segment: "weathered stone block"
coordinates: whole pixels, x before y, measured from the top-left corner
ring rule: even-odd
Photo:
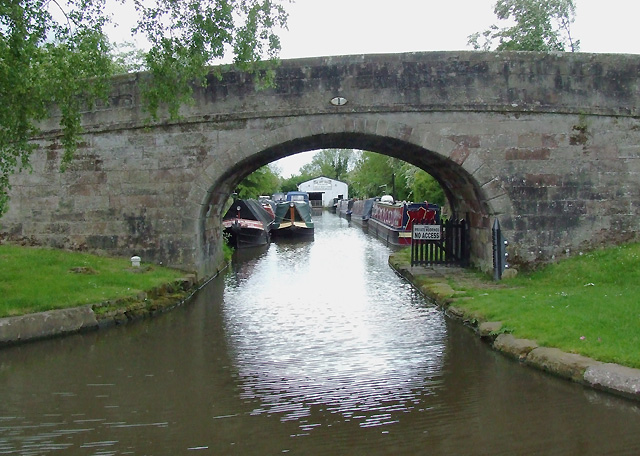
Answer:
[[[4,318],[0,319],[0,345],[30,340],[40,339],[83,330],[96,329],[98,325],[97,319],[90,306],[83,306],[75,308],[55,310],[15,317]]]
[[[521,360],[525,359],[530,352],[538,347],[537,342],[525,339],[516,339],[512,334],[499,334],[493,344],[494,348],[514,358]]]
[[[584,380],[589,384],[597,388],[613,391],[636,397],[640,397],[640,369],[636,369],[609,363],[605,363],[587,367],[584,376]]]
[[[505,160],[548,160],[550,157],[550,149],[546,148],[528,149],[511,148],[506,151],[505,156]]]
[[[502,322],[483,322],[478,325],[477,333],[482,337],[489,337],[497,333],[502,327]]]
[[[584,374],[587,368],[599,365],[601,363],[585,356],[564,352],[556,348],[540,347],[531,351],[526,358],[527,363],[553,374],[579,382],[584,381]]]

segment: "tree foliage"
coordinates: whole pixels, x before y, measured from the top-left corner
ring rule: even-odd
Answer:
[[[29,157],[35,146],[30,141],[38,132],[37,123],[48,117],[53,104],[57,105],[61,115],[62,136],[60,140],[65,151],[66,164],[75,150],[80,132],[80,109],[83,102],[90,103],[98,97],[104,97],[107,92],[107,79],[111,70],[108,41],[101,30],[107,20],[100,14],[99,5],[89,3],[83,8],[73,7],[66,11],[62,21],[56,21],[47,7],[48,1],[9,1],[0,3],[0,216],[6,211],[9,177],[15,170],[29,169]]]
[[[297,175],[293,175],[285,179],[281,179],[279,190],[280,191],[285,193],[291,191],[297,191],[298,187],[301,183],[306,182],[313,179],[319,175],[317,174],[308,174],[304,172]]]
[[[176,117],[180,104],[190,101],[192,81],[206,85],[207,64],[224,57],[231,51],[234,57],[234,65],[241,70],[258,74],[265,83],[269,84],[273,75],[273,65],[280,49],[280,41],[275,31],[286,26],[286,13],[281,0],[133,0],[141,18],[134,31],[145,35],[151,46],[144,63],[152,75],[152,89],[146,91],[146,98],[152,115],[163,104],[167,104],[171,115]]]
[[[151,45],[143,63],[150,73],[150,83],[143,91],[149,113],[154,117],[161,106],[166,106],[171,116],[177,116],[179,106],[190,100],[193,83],[205,85],[210,63],[230,53],[234,54],[234,64],[241,69],[253,72],[268,82],[280,45],[276,30],[286,27],[285,0],[183,0],[68,0],[64,1],[38,0],[5,0],[0,4],[0,216],[6,211],[10,174],[29,167],[29,158],[36,146],[30,141],[39,133],[38,124],[51,115],[54,105],[61,116],[61,145],[64,150],[63,169],[76,150],[81,131],[80,109],[91,106],[98,99],[107,100],[110,76],[119,69],[112,61],[110,44],[103,30],[111,19],[106,6],[132,4],[139,15],[138,24],[132,32],[144,35]]]
[[[349,193],[351,197],[364,198],[378,196],[385,194],[392,194],[393,190],[393,185],[397,183],[394,178],[394,174],[399,174],[400,170],[400,161],[391,157],[367,151],[363,151],[356,163],[349,179],[350,189]]]
[[[365,198],[389,194],[398,200],[408,200],[411,195],[411,190],[407,184],[407,178],[406,167],[411,165],[399,159],[376,153],[367,151],[363,151],[356,164],[353,171],[350,176],[351,188],[349,195],[360,198]]]
[[[315,177],[323,176],[337,180],[343,181],[346,179],[349,168],[353,158],[353,151],[348,149],[324,149],[317,152],[313,157],[311,162],[301,168],[301,173]]]
[[[316,154],[310,163],[302,167],[299,174],[280,181],[280,191],[284,192],[297,190],[299,184],[322,175],[344,181],[349,185],[349,196],[357,198],[366,198],[391,194],[398,200],[427,201],[443,206],[446,202],[445,194],[437,180],[425,171],[399,159],[368,151],[359,151],[339,149],[326,149]],[[345,169],[349,171],[336,172]]]
[[[498,19],[507,25],[500,27],[495,24],[485,31],[475,33],[469,36],[469,44],[476,49],[490,50],[494,48],[498,50],[541,51],[570,51],[575,52],[579,50],[579,41],[574,39],[571,33],[571,24],[575,21],[576,10],[573,0],[497,0],[494,8],[494,12]]]
[[[146,52],[136,47],[134,43],[130,42],[123,42],[121,43],[114,43],[112,46],[111,55],[114,71],[115,73],[119,74],[139,72],[147,69],[145,62],[146,56]]]
[[[268,166],[263,166],[252,173],[244,179],[238,186],[236,192],[241,199],[253,198],[257,198],[262,195],[271,195],[277,191],[280,185],[280,180],[277,174]]]
[[[441,205],[445,205],[446,199],[444,193],[439,183],[428,173],[410,164],[399,159],[371,152],[364,151],[361,155],[347,181],[350,185],[350,195],[359,198],[365,198],[390,194],[397,200],[418,201],[427,201]]]
[[[424,170],[408,165],[409,167],[405,171],[407,178],[407,185],[411,190],[410,199],[414,201],[426,201],[443,206],[446,204],[446,197],[442,188],[436,179]]]

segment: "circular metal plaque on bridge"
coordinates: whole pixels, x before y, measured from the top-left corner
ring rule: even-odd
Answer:
[[[335,106],[342,106],[346,104],[347,103],[347,99],[338,95],[330,100],[330,103]]]

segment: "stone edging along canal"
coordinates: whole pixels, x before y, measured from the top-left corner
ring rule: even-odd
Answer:
[[[463,297],[455,297],[465,293],[452,288],[447,278],[453,277],[456,284],[465,283],[469,286],[481,286],[473,276],[464,270],[456,268],[435,268],[413,267],[392,254],[389,259],[390,266],[422,293],[435,302],[438,307],[442,308],[448,317],[461,321],[472,328],[480,337],[489,342],[494,349],[527,365],[575,382],[597,389],[640,401],[640,370],[611,363],[604,363],[581,355],[564,352],[556,348],[541,347],[534,340],[516,339],[513,335],[500,332],[502,326],[500,322],[483,322],[465,317]],[[419,278],[428,280],[416,280]]]
[[[640,401],[640,370],[610,363],[603,363],[577,354],[567,353],[555,348],[541,347],[533,340],[517,339],[508,333],[500,334],[501,322],[482,322],[466,319],[462,308],[455,305],[461,298],[456,297],[457,292],[448,284],[447,277],[456,274],[458,280],[472,280],[471,275],[460,269],[411,267],[392,256],[388,259],[391,267],[421,292],[433,300],[450,317],[462,321],[472,327],[479,336],[490,342],[493,348],[528,365],[587,386],[630,398]],[[55,310],[13,317],[0,318],[0,347],[122,324],[165,312],[183,304],[209,281],[199,284],[195,275],[188,275],[180,279],[134,297],[72,308]],[[418,284],[417,277],[429,277],[422,285]]]
[[[153,316],[172,309],[185,303],[203,286],[209,281],[199,284],[195,275],[186,275],[185,277],[130,298],[125,298],[89,305],[48,311],[12,317],[0,318],[0,347],[92,330],[127,323],[131,321]]]

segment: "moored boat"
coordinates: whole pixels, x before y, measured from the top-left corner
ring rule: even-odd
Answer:
[[[309,202],[308,195],[304,192],[289,192],[286,196],[286,200],[277,202],[274,209],[275,217],[272,233],[275,236],[283,236],[310,237],[314,237],[314,225],[312,219],[312,208]]]
[[[353,203],[352,199],[347,200],[343,199],[337,202],[336,208],[336,212],[340,217],[345,218],[349,220],[351,216],[351,211]]]
[[[337,211],[338,204],[340,200],[339,198],[335,198],[334,197],[333,202],[330,208],[330,212],[336,215]]]
[[[267,212],[261,203],[252,199],[235,199],[233,203],[223,218],[222,224],[228,243],[236,248],[241,248],[265,245],[270,242],[270,231],[275,218]]]
[[[258,201],[266,212],[267,212],[273,221],[275,218],[275,214],[274,209],[275,205],[274,201],[270,198],[265,196],[260,196]]]
[[[408,203],[404,202],[394,203],[390,196],[387,195],[382,197],[380,201],[373,202],[371,216],[368,222],[368,231],[390,244],[395,245],[411,245],[412,228],[414,223],[439,223],[440,213],[440,209],[438,205],[432,204],[426,202],[414,203]]]
[[[363,200],[358,200],[354,201],[352,206],[351,213],[351,221],[365,228],[368,226],[368,222],[371,217],[373,206],[377,198],[371,198]]]

